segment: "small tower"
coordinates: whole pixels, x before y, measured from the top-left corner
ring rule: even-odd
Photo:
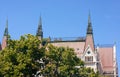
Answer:
[[[90,16],[90,12],[88,18],[88,24],[86,36],[85,49],[86,49],[89,45],[93,52],[95,50],[94,43],[93,32],[91,20]]]
[[[6,47],[7,47],[8,34],[8,18],[6,21],[6,25],[3,38],[2,43],[2,50]]]
[[[42,26],[42,19],[40,15],[40,19],[38,24],[38,28],[36,34],[36,35],[41,41],[43,39],[43,35]]]

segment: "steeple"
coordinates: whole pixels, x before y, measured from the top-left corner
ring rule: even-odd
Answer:
[[[91,21],[90,13],[89,11],[88,20],[88,25],[87,30],[87,34],[93,34],[92,24]]]
[[[84,47],[85,51],[89,46],[92,50],[93,52],[95,50],[94,43],[93,31],[92,26],[90,15],[90,11],[89,13],[88,18],[88,23],[87,32],[85,44],[85,49]]]
[[[7,47],[8,35],[8,18],[6,21],[6,25],[3,38],[2,43],[2,47],[1,45],[2,49],[2,50]]]
[[[8,36],[8,18],[6,21],[6,25],[4,33],[4,36]]]
[[[43,38],[43,34],[42,27],[42,19],[40,15],[40,21],[39,19],[38,27],[36,35],[37,36],[41,39]]]

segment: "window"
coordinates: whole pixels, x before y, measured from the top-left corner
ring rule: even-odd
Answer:
[[[85,56],[85,61],[89,61],[87,62],[92,61],[93,61],[93,56]]]
[[[79,50],[79,48],[76,49]]]
[[[89,54],[90,54],[90,51],[86,52]]]

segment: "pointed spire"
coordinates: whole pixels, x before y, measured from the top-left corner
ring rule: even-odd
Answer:
[[[6,24],[5,31],[4,32],[4,36],[8,36],[8,19],[7,17]]]
[[[42,25],[42,19],[40,15],[40,21],[39,19],[38,27],[37,31],[36,36],[40,36],[38,37],[43,38]]]
[[[42,27],[42,19],[40,15],[39,24],[38,25]]]
[[[2,47],[1,45],[2,49],[2,50],[6,47],[7,47],[8,35],[8,19],[7,17],[6,24],[6,25],[3,38],[2,43]]]
[[[90,13],[89,11],[88,19],[88,23],[91,23],[91,18]]]
[[[95,51],[94,42],[93,32],[91,20],[90,13],[90,11],[88,17],[88,22],[87,33],[85,43],[84,51],[86,51],[87,48],[90,47],[92,51]]]
[[[91,21],[90,13],[89,11],[88,19],[88,23],[87,34],[93,34],[92,24]]]

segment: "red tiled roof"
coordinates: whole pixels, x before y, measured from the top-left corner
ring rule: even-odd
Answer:
[[[101,64],[103,71],[113,71],[113,63],[114,65],[113,58],[113,47],[101,47],[103,48],[99,48],[98,51]]]
[[[65,47],[69,47],[74,49],[76,54],[77,54],[78,57],[80,57],[84,50],[85,42],[56,42],[54,43],[55,42],[51,43],[52,45],[60,47],[60,46]]]

